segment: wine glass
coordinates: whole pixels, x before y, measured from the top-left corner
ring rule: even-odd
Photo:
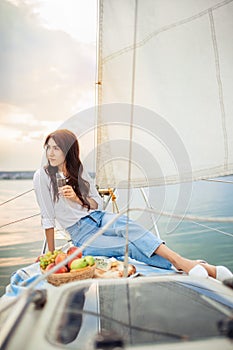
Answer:
[[[56,180],[58,189],[66,185],[66,178],[64,177],[65,176],[59,173],[56,173]]]

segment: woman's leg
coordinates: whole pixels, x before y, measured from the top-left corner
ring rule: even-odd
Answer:
[[[164,244],[159,246],[155,252],[155,254],[156,254],[170,261],[174,266],[177,270],[182,270],[187,273],[195,266],[199,264],[205,268],[209,276],[216,278],[216,267],[207,263],[203,263],[197,260],[191,260],[183,257],[173,251],[165,245]]]
[[[170,269],[172,264],[166,259],[156,254],[153,254],[156,249],[164,242],[159,239],[153,234],[133,221],[131,221],[129,225],[129,255],[130,257],[147,264],[163,268]],[[126,242],[125,238],[126,234],[126,217],[122,217],[117,220],[104,234],[97,238],[85,248],[84,253],[86,255],[98,255],[119,257],[124,255]],[[74,245],[81,246],[99,230],[100,226],[103,226],[113,218],[114,214],[105,213],[100,224],[100,222],[95,216],[96,222],[87,216],[71,227],[67,229],[71,236]]]
[[[146,263],[155,266],[170,269],[172,265],[179,270],[181,270],[187,273],[191,270],[194,266],[199,265],[203,266],[207,272],[209,276],[216,278],[216,267],[207,263],[201,263],[197,260],[191,260],[183,257],[166,246],[162,240],[157,238],[154,234],[147,230],[136,222],[132,220],[128,220],[127,216],[123,216],[119,218],[105,234],[110,236],[116,234],[120,237],[123,237],[125,241],[126,233],[126,225],[128,221],[128,223],[129,251],[130,256],[135,259]],[[106,213],[102,219],[102,225],[106,224],[112,217],[112,214]]]
[[[138,251],[149,258],[149,262],[148,259],[144,260],[148,265],[149,264],[166,268],[170,268],[172,263],[174,267],[187,273],[197,265],[200,265],[205,268],[209,276],[216,278],[216,267],[207,263],[201,263],[197,260],[191,260],[183,257],[166,246],[163,241],[159,239],[153,234],[140,225],[136,221],[129,220],[129,240],[133,246],[137,248],[135,252],[135,259],[143,261],[138,254]],[[122,234],[123,238],[125,235],[125,226],[127,217],[122,216],[115,224],[115,228],[118,233]],[[151,251],[151,247],[155,247],[152,253]],[[158,259],[160,258],[164,260]],[[169,260],[169,264],[167,264]]]
[[[216,278],[216,267],[206,263],[201,263],[197,260],[191,260],[181,256],[166,246],[163,241],[159,239],[153,234],[135,222],[136,221],[129,220],[128,232],[129,242],[129,256],[139,261],[141,261],[147,264],[168,269],[171,268],[171,264],[175,266],[178,270],[182,270],[187,273],[198,264],[202,266],[207,271],[209,276]],[[118,219],[103,235],[99,237],[85,249],[85,254],[96,255],[113,256],[118,257],[124,255],[125,249],[126,225],[128,219],[124,216]],[[74,244],[79,246],[81,245],[99,230],[99,221],[95,222],[91,219],[87,217],[76,224],[70,231]],[[102,217],[102,221],[101,226],[103,226],[110,220],[111,220],[114,214],[106,213]]]
[[[118,237],[118,239],[123,238],[123,248],[125,252],[125,245],[127,233],[127,223],[128,225],[129,256],[132,258],[150,265],[168,269],[171,269],[172,265],[168,260],[168,259],[160,255],[153,253],[162,245],[166,243],[144,227],[138,224],[136,221],[130,220],[125,216],[122,216],[113,223],[113,225],[103,234],[109,237],[114,235]],[[110,213],[106,213],[102,219],[102,225],[104,226],[114,215]]]

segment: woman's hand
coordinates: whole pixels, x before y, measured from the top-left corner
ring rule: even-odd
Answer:
[[[59,189],[59,193],[64,197],[78,203],[78,204],[83,205],[83,204],[76,194],[73,189],[70,185],[66,185]],[[94,199],[90,198],[87,198],[90,204],[90,209],[96,209],[98,208],[98,204],[97,203]]]
[[[71,186],[70,185],[66,185],[62,187],[59,192],[63,197],[79,203],[80,204],[82,204],[78,197]]]

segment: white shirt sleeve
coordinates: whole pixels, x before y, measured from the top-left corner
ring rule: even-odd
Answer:
[[[49,177],[43,168],[36,170],[33,179],[34,188],[38,204],[40,208],[41,212],[41,223],[43,228],[46,229],[55,227],[55,214],[53,197],[52,190],[51,181]]]

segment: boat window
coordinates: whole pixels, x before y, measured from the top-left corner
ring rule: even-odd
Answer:
[[[98,290],[94,282],[93,284],[82,287],[69,290],[62,297],[58,304],[49,327],[47,337],[53,343],[66,345],[66,348],[85,349],[80,345],[87,344],[87,339],[94,337],[99,327],[98,311]]]
[[[137,345],[202,339],[221,335],[218,325],[222,320],[226,319],[226,315],[233,311],[233,307],[228,305],[225,301],[220,299],[215,292],[204,289],[197,285],[178,282],[150,282],[146,281],[142,283],[112,283],[103,284],[93,283],[79,289],[72,290],[64,295],[58,307],[59,313],[55,314],[53,325],[48,333],[49,340],[63,345],[67,348],[76,349],[85,349],[88,341],[93,348],[94,339],[99,333],[104,331],[115,335],[127,345]]]

